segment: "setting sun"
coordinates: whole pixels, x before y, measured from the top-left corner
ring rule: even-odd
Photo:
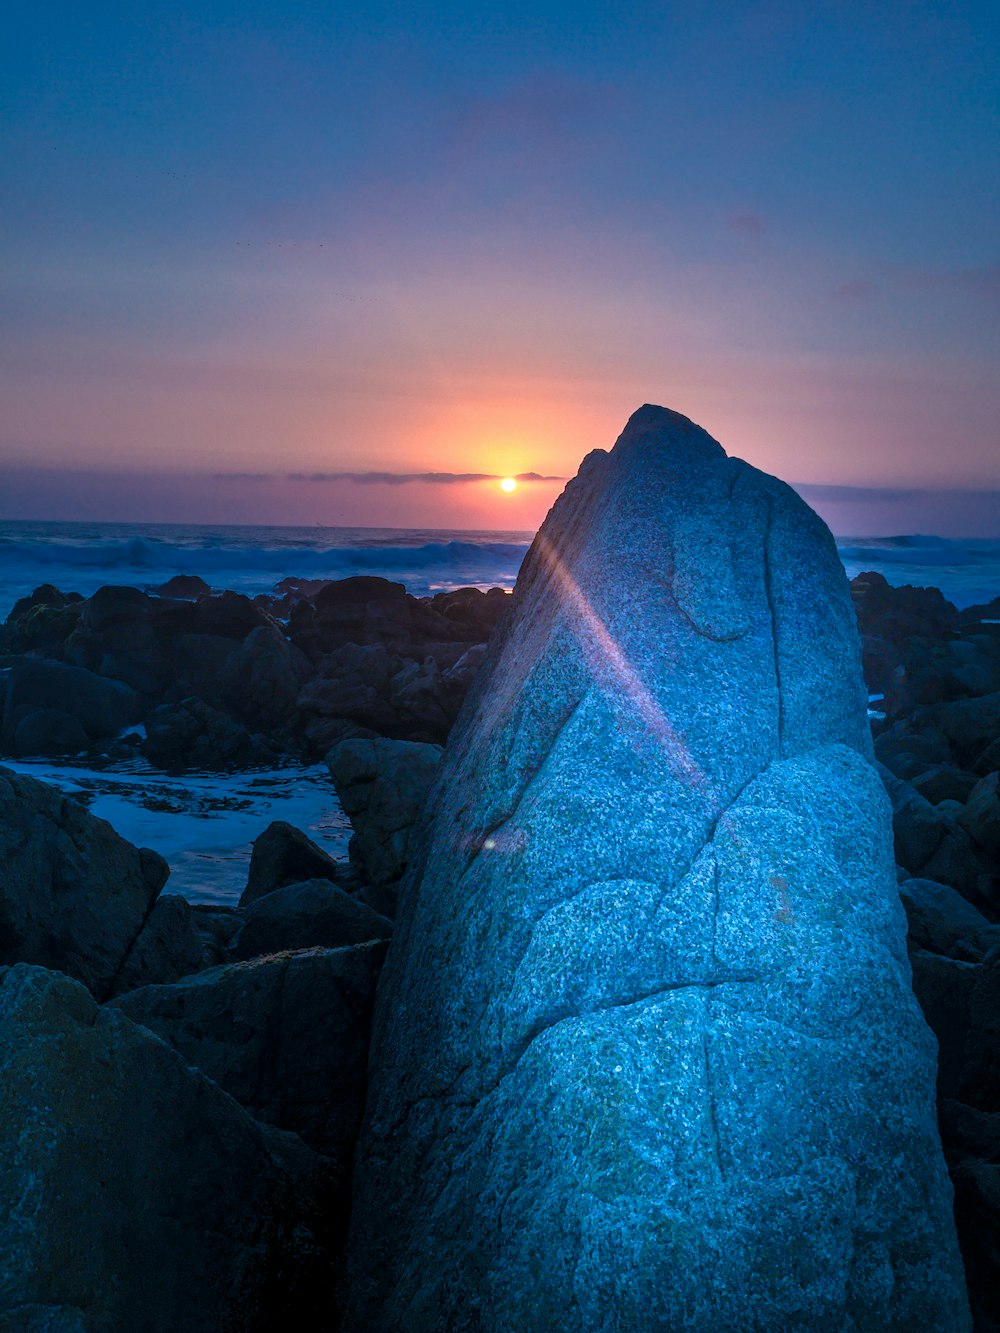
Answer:
[[[501,480],[500,485],[501,489],[505,492],[510,493],[516,489],[517,483],[515,478],[511,477],[506,477]]]

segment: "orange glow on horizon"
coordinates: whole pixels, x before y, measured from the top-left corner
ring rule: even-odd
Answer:
[[[516,479],[512,477],[505,477],[500,482],[500,489],[506,493],[511,493],[516,490],[517,484]]]

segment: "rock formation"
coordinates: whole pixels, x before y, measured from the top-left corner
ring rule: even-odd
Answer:
[[[856,625],[845,578],[827,528],[787,487],[732,458],[686,417],[648,406],[634,415],[612,453],[591,453],[550,514],[524,564],[512,608],[455,726],[427,811],[423,847],[402,885],[399,921],[380,990],[349,1255],[349,1329],[568,1330],[964,1330],[969,1317],[934,1109],[935,1046],[911,990],[887,799],[872,761]]]
[[[6,1330],[143,1331],[150,1333],[262,1333],[280,1327],[329,1328],[332,1320],[323,1197],[329,1190],[329,1163],[294,1136],[259,1124],[229,1096],[158,1038],[111,1007],[100,1008],[80,984],[52,971],[22,964],[0,970],[0,1209],[0,1327]]]
[[[100,1000],[112,990],[118,973],[146,923],[170,869],[156,852],[134,847],[75,800],[34,779],[0,768],[0,965],[26,961],[62,971],[85,983]]]

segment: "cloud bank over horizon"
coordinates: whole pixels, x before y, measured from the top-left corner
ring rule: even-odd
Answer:
[[[214,475],[181,471],[149,473],[0,465],[0,521],[90,521],[104,523],[225,524],[407,528],[535,533],[567,479],[522,473],[525,485],[508,497],[499,492],[500,474],[449,474],[445,480],[434,474],[392,474],[375,479],[371,474],[314,477],[287,473]],[[893,536],[924,532],[944,537],[1000,538],[1000,489],[864,486],[791,482],[792,487],[822,516],[837,536]],[[366,508],[359,517],[357,486],[365,487]],[[402,487],[410,497],[402,516],[397,501]],[[448,498],[454,488],[464,493],[458,510]]]

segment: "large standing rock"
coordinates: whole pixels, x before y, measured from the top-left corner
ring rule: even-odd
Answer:
[[[330,1328],[329,1277],[318,1263],[317,1201],[325,1179],[325,1162],[294,1137],[263,1127],[169,1046],[113,1009],[100,1009],[81,985],[57,973],[22,965],[0,971],[0,1315],[13,1328],[159,1333],[260,1333],[280,1327]]]
[[[170,871],[156,852],[136,848],[118,835],[108,823],[91,815],[80,803],[45,784],[0,768],[0,965],[26,961],[62,971],[84,982],[101,999],[108,993]]]
[[[894,871],[889,804],[872,764],[855,619],[835,545],[824,525],[787,487],[733,459],[686,417],[648,406],[633,417],[613,452],[591,454],[552,511],[523,566],[512,607],[453,732],[428,809],[427,840],[403,883],[399,926],[380,986],[350,1249],[350,1328],[520,1330],[965,1330],[969,1315],[933,1104],[935,1046],[912,993]]]

